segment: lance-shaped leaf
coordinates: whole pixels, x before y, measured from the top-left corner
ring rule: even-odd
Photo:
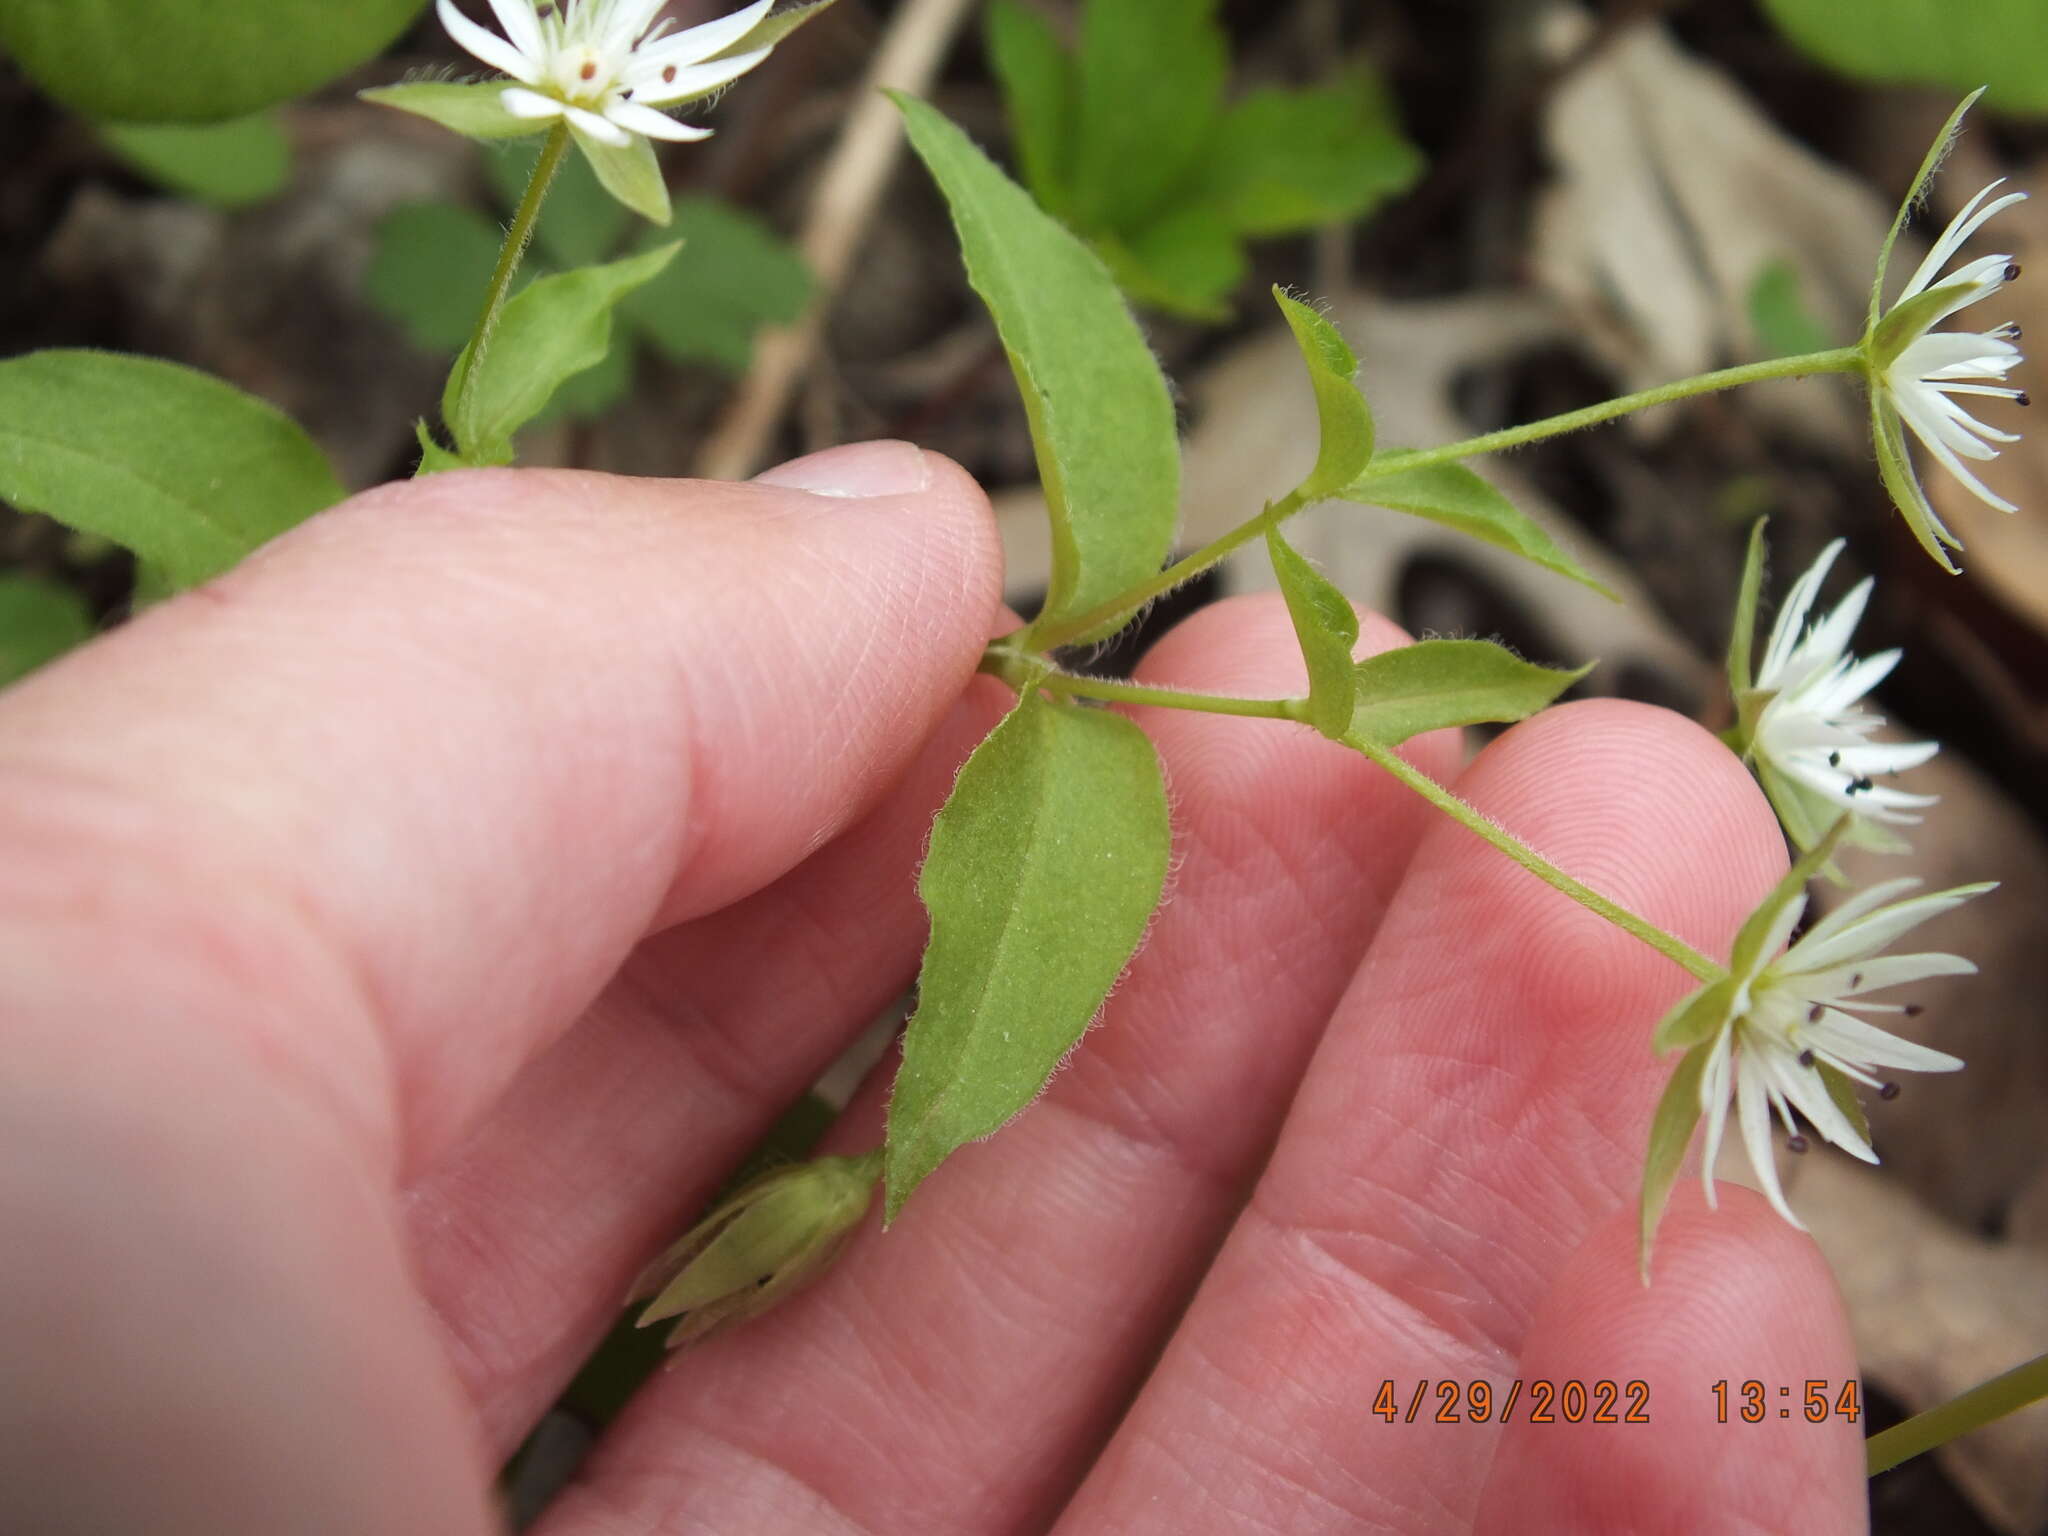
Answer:
[[[986,15],[985,32],[988,57],[1003,93],[1019,167],[1034,196],[1049,210],[1060,214],[1070,202],[1069,180],[1074,151],[1074,115],[1079,86],[1075,65],[1044,16],[1018,0],[993,0]]]
[[[1097,257],[997,169],[954,125],[926,103],[898,94],[913,145],[935,177],[951,207],[972,282],[993,315],[1025,402],[1053,527],[1053,575],[1046,605],[1031,629],[1033,647],[1056,631],[1063,642],[1093,637],[1060,628],[1157,573],[1171,547],[1178,518],[1180,459],[1173,408],[1163,375],[1112,279]]]
[[[1639,1262],[1643,1283],[1649,1284],[1652,1243],[1694,1132],[1701,1117],[1700,1082],[1713,1045],[1709,1042],[1694,1046],[1683,1056],[1667,1085],[1652,1119],[1646,1154],[1640,1204]]]
[[[155,123],[223,121],[302,95],[374,57],[411,23],[427,0],[257,0],[253,3],[224,3],[220,0],[7,0],[0,4],[0,45],[53,96],[96,120]]]
[[[1317,404],[1320,428],[1319,460],[1298,492],[1306,502],[1318,501],[1342,493],[1365,472],[1373,454],[1374,422],[1367,402],[1355,384],[1359,361],[1336,326],[1323,315],[1277,288],[1273,291],[1307,365]]]
[[[1209,150],[1221,117],[1229,67],[1229,41],[1216,17],[1217,0],[1091,0],[1082,11],[1073,181],[1075,216],[1085,230],[1141,227],[1162,211]]]
[[[535,280],[507,304],[496,333],[466,390],[462,383],[470,361],[467,348],[451,372],[443,404],[444,416],[464,460],[471,465],[510,463],[512,434],[539,415],[564,381],[601,363],[611,349],[615,308],[623,298],[659,274],[681,247],[675,243],[622,261]]]
[[[159,360],[90,351],[46,351],[0,362],[0,496],[20,510],[44,513],[75,529],[111,539],[158,569],[174,590],[189,587],[227,569],[258,546],[346,495],[323,453],[294,422],[271,406],[203,373]]]
[[[1351,653],[1360,633],[1357,615],[1349,599],[1288,544],[1276,528],[1267,532],[1269,554],[1302,649],[1310,681],[1309,723],[1332,739],[1342,739],[1353,720],[1358,687]]]
[[[46,578],[24,573],[0,573],[0,686],[14,681],[90,638],[94,628],[92,614],[78,591]]]
[[[1614,593],[1580,568],[1534,521],[1517,509],[1499,490],[1463,464],[1448,464],[1388,473],[1368,472],[1336,494],[1349,501],[1388,508],[1436,522],[1506,550],[1585,585],[1604,596],[1618,601]]]
[[[1371,657],[1355,665],[1356,703],[1346,736],[1391,748],[1416,735],[1443,727],[1518,722],[1540,711],[1591,670],[1591,665],[1574,670],[1549,669],[1526,661],[1494,642],[1474,640],[1427,640]]]
[[[412,82],[360,91],[363,100],[421,116],[465,137],[487,142],[527,137],[549,131],[551,120],[514,116],[501,102],[507,81],[470,83]]]
[[[959,1146],[991,1134],[1031,1102],[1086,1029],[1141,941],[1162,891],[1170,850],[1170,824],[1159,764],[1148,738],[1124,717],[1048,699],[1034,692],[1028,694],[971,756],[935,824],[919,887],[932,928],[888,1116],[887,1215],[892,1221],[914,1188]]]
[[[216,124],[102,124],[101,137],[124,159],[158,184],[197,200],[228,208],[252,205],[273,196],[284,187],[291,169],[291,146],[275,113],[263,113]]]

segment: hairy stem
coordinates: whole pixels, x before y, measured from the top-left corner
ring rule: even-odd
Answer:
[[[1860,347],[1847,347],[1732,367],[1611,399],[1571,412],[1435,448],[1390,453],[1374,459],[1360,482],[1507,450],[1592,426],[1644,409],[1752,383],[1830,372],[1857,372],[1864,366]]]
[[[1305,716],[1307,698],[1255,699],[1193,693],[1166,688],[1152,687],[1054,672],[1046,674],[1039,683],[1043,691],[1069,696],[1238,717],[1302,720]]]
[[[545,197],[568,149],[571,135],[567,121],[558,118],[547,136],[527,186],[509,226],[484,301],[469,342],[456,366],[460,371],[453,397],[457,403],[454,415],[461,415],[479,368],[492,341],[517,272],[535,230]]]
[[[2048,1397],[2048,1355],[2042,1355],[1927,1411],[1870,1437],[1866,1443],[1867,1472],[1871,1476]]]
[[[1348,743],[1474,834],[1483,838],[1527,871],[1668,958],[1705,983],[1719,980],[1726,974],[1725,969],[1690,946],[1560,870],[1455,795],[1406,762],[1392,750],[1366,738],[1351,738]]]

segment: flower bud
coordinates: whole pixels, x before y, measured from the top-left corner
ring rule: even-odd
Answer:
[[[744,1185],[647,1267],[634,1287],[631,1299],[654,1298],[638,1319],[638,1327],[679,1317],[666,1342],[672,1348],[692,1343],[724,1327],[767,1311],[826,1269],[867,1212],[883,1167],[880,1148],[859,1157],[827,1157],[774,1170]]]

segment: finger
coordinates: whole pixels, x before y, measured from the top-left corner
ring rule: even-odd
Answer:
[[[990,731],[1014,696],[991,678],[971,686],[902,781],[867,818],[773,885],[742,902],[646,940],[582,1021],[524,1071],[473,1132],[407,1193],[407,1221],[416,1273],[491,1444],[502,1457],[520,1441],[616,1318],[631,1278],[701,1207],[778,1114],[816,1080],[834,1055],[912,983],[926,920],[916,894],[916,867],[933,819],[969,750]]]
[[[1436,1383],[1487,1381],[1504,1397],[1534,1311],[1581,1240],[1632,1196],[1650,1112],[1668,1069],[1647,1048],[1650,1026],[1689,981],[1674,965],[1537,881],[1463,828],[1444,822],[1426,838],[1306,1077],[1272,1163],[1166,1356],[1061,1528],[1078,1532],[1172,1530],[1173,1490],[1223,1523],[1286,1516],[1298,1528],[1455,1529],[1470,1523],[1496,1426],[1434,1423]],[[1507,733],[1459,779],[1460,792],[1484,814],[1612,898],[1711,953],[1720,950],[1784,863],[1775,821],[1736,760],[1696,726],[1644,706],[1592,702],[1551,711]],[[1430,1411],[1390,1425],[1367,1411],[1386,1381],[1404,1413],[1419,1387]]]
[[[1564,1266],[1529,1329],[1519,1363],[1526,1401],[1534,1383],[1547,1382],[1555,1395],[1572,1381],[1615,1403],[1610,1423],[1585,1410],[1578,1422],[1534,1423],[1526,1411],[1504,1427],[1488,1473],[1477,1529],[1480,1533],[1693,1532],[1708,1529],[1852,1533],[1868,1528],[1856,1356],[1838,1291],[1819,1249],[1746,1190],[1725,1190],[1718,1213],[1689,1188],[1681,1194],[1659,1232],[1655,1284],[1644,1287],[1637,1266],[1635,1221],[1626,1213],[1609,1219]]]
[[[977,1534],[1041,1525],[1078,1478],[1172,1323],[1266,1151],[1298,1076],[1422,826],[1423,806],[1357,756],[1296,728],[1164,711],[1139,712],[1160,751],[1175,804],[1177,876],[1148,941],[1097,1028],[1031,1111],[990,1141],[962,1150],[920,1190],[890,1234],[869,1230],[815,1288],[774,1314],[694,1352],[684,1368],[649,1383],[543,1529],[551,1536],[627,1528],[649,1532],[753,1528]],[[1144,665],[1149,681],[1258,696],[1301,690],[1300,652],[1281,604],[1262,599],[1224,603],[1183,624]],[[880,1132],[881,1083],[874,1083],[836,1139],[843,1151],[873,1144]],[[1424,767],[1447,772],[1458,744],[1441,736],[1415,744]],[[1368,622],[1367,645],[1382,650],[1402,639],[1385,621]]]
[[[997,552],[984,497],[957,468],[897,443],[827,454],[784,472],[784,484],[698,485],[555,473],[458,473],[373,492],[287,536],[224,579],[152,613],[0,700],[0,779],[38,818],[33,831],[12,815],[4,839],[41,873],[83,870],[110,929],[150,935],[161,961],[223,970],[223,1017],[394,1161],[423,1167],[541,1044],[578,1014],[649,926],[709,911],[767,883],[847,824],[898,772],[973,672],[997,598]]]

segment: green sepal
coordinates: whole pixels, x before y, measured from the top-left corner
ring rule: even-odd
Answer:
[[[1266,536],[1269,553],[1303,653],[1310,682],[1308,722],[1325,735],[1341,741],[1353,722],[1358,691],[1352,652],[1360,634],[1357,613],[1348,599],[1285,540],[1278,529],[1269,529]]]
[[[1656,1233],[1702,1113],[1699,1097],[1700,1085],[1713,1044],[1711,1040],[1692,1046],[1678,1063],[1659,1100],[1648,1134],[1640,1204],[1639,1266],[1643,1284],[1649,1284],[1651,1253]]]
[[[1882,317],[1869,334],[1863,345],[1868,370],[1872,378],[1881,380],[1889,367],[1908,346],[1931,327],[1942,313],[1952,308],[1973,289],[1974,285],[1958,282],[1927,290],[1896,306]]]
[[[1962,550],[1962,544],[1947,528],[1931,505],[1912,465],[1901,419],[1887,401],[1882,388],[1874,385],[1870,392],[1873,439],[1881,480],[1920,546],[1947,574],[1961,574],[1947,550]]]
[[[1340,493],[1363,474],[1373,455],[1375,428],[1369,405],[1355,383],[1360,363],[1337,327],[1319,312],[1302,303],[1277,286],[1272,290],[1306,363],[1317,404],[1321,441],[1317,463],[1297,493],[1305,503],[1320,501]]]
[[[1497,488],[1463,464],[1446,464],[1376,475],[1369,467],[1360,478],[1334,494],[1347,501],[1386,508],[1432,521],[1499,547],[1583,585],[1615,602],[1620,597],[1579,567],[1533,520],[1516,508]]]
[[[463,463],[475,466],[511,463],[513,435],[539,415],[566,380],[600,364],[612,346],[616,308],[625,297],[657,276],[682,248],[679,242],[619,261],[534,280],[507,303],[488,351],[469,380],[470,349],[466,348],[450,372],[443,400],[443,415]]]
[[[1731,975],[1697,988],[1672,1007],[1655,1027],[1652,1037],[1652,1048],[1660,1054],[1675,1050],[1688,1050],[1712,1037],[1728,1020],[1737,984]]]
[[[1731,975],[1740,979],[1754,975],[1767,958],[1761,951],[1788,905],[1803,898],[1806,888],[1827,866],[1855,818],[1843,813],[1791,867],[1740,927],[1732,946],[1729,967]]]
[[[1867,1145],[1872,1138],[1866,1112],[1853,1080],[1837,1068],[1824,1061],[1816,1061],[1815,1065],[1833,1102]]]
[[[1950,115],[1924,157],[1880,248],[1869,302],[1866,334],[1875,333],[1883,310],[1883,294],[1889,261],[1895,245],[1924,194],[1934,174],[1950,150],[1966,113],[1985,92],[1981,86],[1965,97]]]
[[[971,755],[934,824],[918,888],[932,927],[888,1113],[886,1219],[895,1220],[912,1191],[958,1147],[992,1134],[1034,1100],[1091,1023],[1143,938],[1164,886],[1171,845],[1171,827],[1158,757],[1145,733],[1122,715],[1050,699],[1034,688]]]
[[[1768,519],[1760,518],[1753,526],[1747,547],[1731,634],[1727,663],[1727,674],[1732,698],[1737,702],[1740,717],[1743,698],[1753,690],[1753,648],[1767,547],[1765,537]]]
[[[1416,735],[1438,729],[1471,725],[1518,722],[1538,712],[1591,671],[1593,663],[1573,670],[1547,668],[1525,661],[1497,643],[1477,640],[1427,640],[1372,656],[1354,665],[1356,693],[1353,715],[1343,734],[1346,740],[1368,740],[1382,747],[1394,747]]]
[[[572,129],[574,140],[604,189],[625,206],[657,226],[666,227],[673,218],[669,192],[651,141],[633,134],[625,147],[607,144],[578,129]]]
[[[466,83],[429,81],[408,83],[359,91],[361,100],[401,110],[427,119],[465,137],[486,142],[526,137],[548,131],[554,120],[520,117],[506,110],[501,99],[509,81]]]
[[[430,474],[471,467],[462,457],[441,446],[434,438],[427,422],[421,419],[415,426],[416,439],[421,450],[421,459],[415,471],[415,478],[420,478]]]

